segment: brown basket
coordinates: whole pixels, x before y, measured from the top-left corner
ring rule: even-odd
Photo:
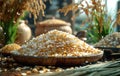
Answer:
[[[87,62],[90,63],[90,62],[94,62],[100,59],[101,57],[102,59],[103,54],[95,55],[96,56],[82,57],[51,57],[43,56],[39,57],[27,56],[17,55],[13,54],[12,56],[16,62],[29,65],[37,65],[52,66],[70,66],[83,64]]]
[[[70,33],[71,34],[72,34],[72,30],[71,25],[70,23],[59,19],[50,19],[40,22],[39,21],[36,25],[35,34],[36,36],[40,36],[38,35],[45,33],[43,34],[47,33],[47,32],[55,29],[58,30]]]

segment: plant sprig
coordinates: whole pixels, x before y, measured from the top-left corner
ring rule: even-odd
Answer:
[[[88,43],[89,42],[95,43],[97,42],[104,37],[109,34],[113,32],[114,30],[113,31],[114,26],[113,23],[114,25],[113,21],[115,20],[112,20],[110,15],[108,15],[108,13],[104,3],[103,2],[102,4],[103,0],[90,0],[90,2],[87,1],[87,0],[84,0],[80,1],[80,3],[76,3],[68,5],[59,10],[59,11],[64,13],[65,16],[69,11],[77,12],[79,9],[80,13],[79,14],[85,13],[87,17],[86,24],[87,22],[88,26],[85,30],[87,30]],[[119,15],[116,21],[118,21],[115,23],[118,23],[120,19],[119,20],[120,16],[120,12],[118,15]]]

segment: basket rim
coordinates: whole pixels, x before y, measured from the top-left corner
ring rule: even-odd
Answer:
[[[83,56],[31,56],[27,55],[29,56],[25,55],[20,55],[11,53],[12,56],[16,56],[27,57],[40,58],[81,58],[88,57],[89,58],[90,57],[103,56],[103,52],[101,52],[101,53],[93,55]]]
[[[90,62],[94,62],[97,61],[103,57],[103,54],[102,54],[91,56],[87,57],[89,56],[80,57],[80,56],[73,57],[75,56],[69,57],[55,57],[41,56],[37,57],[33,56],[29,56],[19,55],[13,54],[11,55],[16,62],[28,65],[36,65],[51,66],[70,66],[84,64],[86,61],[90,63]]]

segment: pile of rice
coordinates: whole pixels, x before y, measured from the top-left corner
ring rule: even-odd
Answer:
[[[89,45],[83,41],[79,39],[73,35],[65,32],[56,30],[52,30],[45,34],[43,34],[35,38],[34,38],[25,44],[20,47],[22,48],[13,52],[14,53],[19,55],[34,56],[81,56],[79,57],[86,56],[91,56],[101,54],[103,54],[103,51],[96,49]]]
[[[9,53],[15,50],[17,50],[21,48],[21,46],[15,43],[11,43],[13,44],[8,44],[1,48],[0,51],[0,52],[5,53]]]
[[[120,49],[120,32],[115,32],[113,33],[108,35],[99,41],[99,42],[93,45],[96,47],[119,47]]]

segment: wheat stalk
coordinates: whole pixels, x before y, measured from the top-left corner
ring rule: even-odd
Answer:
[[[33,14],[35,19],[36,19],[39,14],[39,12],[42,12],[43,16],[44,14],[44,9],[46,8],[45,5],[42,0],[0,0],[0,21],[4,21],[5,22],[11,20],[11,19],[13,16],[15,21],[22,15],[24,11],[28,11],[32,13]]]

